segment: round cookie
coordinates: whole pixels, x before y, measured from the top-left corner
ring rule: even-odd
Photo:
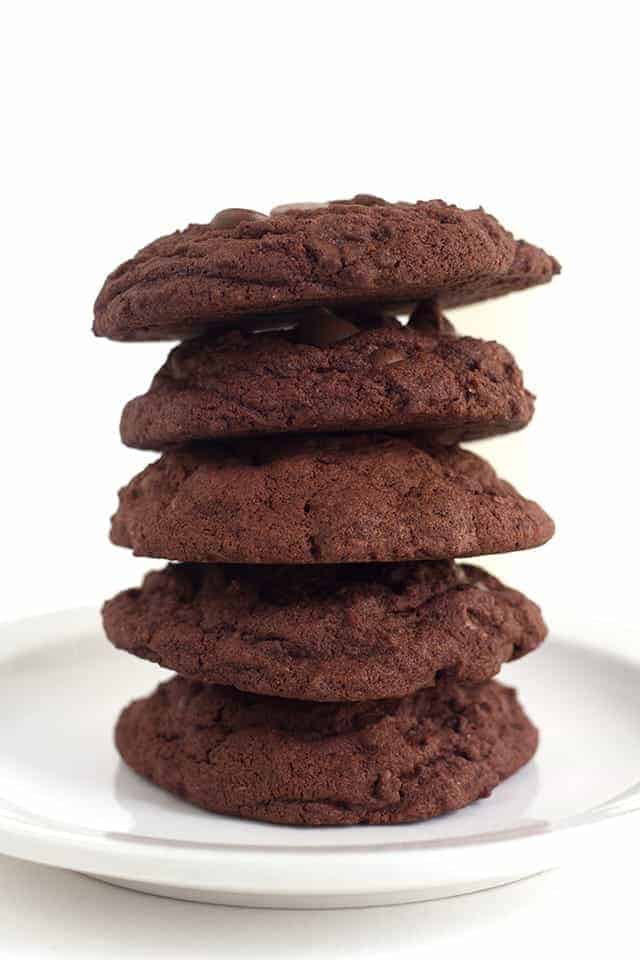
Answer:
[[[380,433],[291,437],[203,446],[167,452],[120,491],[118,509],[111,522],[111,541],[134,550],[137,555],[207,563],[335,563],[454,558],[513,551],[540,545],[553,536],[553,522],[536,503],[523,499],[511,485],[498,478],[488,462],[461,448],[428,448],[414,435],[391,437]]]
[[[148,392],[128,402],[123,412],[120,431],[124,443],[137,448],[159,450],[196,440],[297,432],[336,432],[370,430],[408,431],[420,430],[437,442],[455,443],[512,431],[526,426],[533,414],[534,398],[523,386],[522,375],[510,353],[497,343],[437,333],[437,316],[426,330],[424,312],[417,318],[424,326],[403,326],[391,317],[379,316],[379,325],[363,328],[325,309],[290,331],[267,332],[230,331],[189,340],[176,347],[155,377]]]
[[[246,210],[223,211],[210,224],[195,224],[154,241],[116,269],[107,279],[95,303],[94,333],[119,340],[174,339],[190,336],[217,325],[241,325],[257,314],[281,313],[307,307],[372,302],[403,303],[434,299],[450,307],[548,281],[559,269],[558,263],[543,251],[523,241],[518,241],[483,209],[464,210],[437,200],[413,204],[388,202],[362,194],[348,201],[283,206],[269,216]]]
[[[467,687],[448,681],[403,699],[370,701],[354,704],[321,704],[250,695],[225,687],[203,685],[177,677],[160,686],[153,695],[130,704],[120,716],[115,733],[116,745],[124,761],[135,771],[182,798],[214,812],[276,823],[301,825],[394,824],[430,818],[457,809],[491,793],[496,786],[530,760],[537,748],[537,731],[518,704],[515,691],[494,681]]]
[[[460,682],[475,683],[491,679],[505,662],[533,651],[543,640],[547,632],[537,605],[480,569],[446,562],[417,563],[295,567],[183,564],[147,574],[141,588],[123,591],[104,605],[103,620],[107,636],[116,647],[161,664],[184,677],[210,684],[225,684],[253,693],[316,701],[352,701],[404,696],[435,683],[444,674]]]

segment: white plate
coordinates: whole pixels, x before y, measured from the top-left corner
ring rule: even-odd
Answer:
[[[96,612],[77,610],[0,627],[0,853],[87,873],[137,890],[217,903],[289,907],[373,905],[435,898],[498,885],[559,865],[565,857],[598,843],[621,842],[627,820],[619,815],[640,808],[640,664],[572,640],[550,639],[540,652],[503,671],[509,681],[517,683],[527,710],[542,730],[542,744],[535,761],[484,799],[459,812],[424,823],[394,827],[296,828],[261,824],[212,815],[173,798],[130,772],[119,760],[112,742],[112,729],[120,708],[130,699],[152,689],[166,672],[112,649],[102,635]]]

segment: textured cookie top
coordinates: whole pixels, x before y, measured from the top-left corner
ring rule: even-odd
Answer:
[[[466,687],[448,681],[403,699],[346,704],[320,704],[244,694],[229,687],[205,686],[177,677],[160,686],[152,696],[135,702],[123,711],[116,729],[116,744],[125,762],[140,774],[189,801],[216,812],[267,821],[305,825],[406,822],[432,817],[461,807],[485,795],[530,759],[537,747],[537,732],[518,704],[513,690],[494,682]]]
[[[454,443],[521,429],[531,420],[535,399],[523,386],[522,375],[511,354],[500,344],[452,335],[443,319],[422,309],[415,313],[408,326],[402,326],[395,318],[372,314],[363,321],[319,310],[291,330],[275,332],[229,331],[188,340],[176,347],[155,377],[149,391],[126,404],[121,421],[122,440],[130,446],[158,450],[196,440],[297,432],[334,432],[368,430],[406,431],[419,429],[438,442]]]
[[[208,224],[195,224],[151,243],[109,275],[95,303],[94,333],[121,340],[182,338],[218,325],[241,325],[257,314],[292,311],[304,306],[333,305],[360,302],[411,302],[435,298],[446,307],[471,302],[547,281],[560,269],[556,260],[524,241],[518,241],[483,209],[463,210],[440,200],[396,205],[361,194],[352,200],[276,209],[269,218],[251,211],[226,211]]]
[[[124,591],[106,603],[102,612],[106,634],[114,645],[197,681],[229,685],[249,692],[314,701],[351,701],[403,696],[435,684],[442,671],[462,682],[482,682],[494,676],[503,663],[534,650],[545,637],[546,629],[537,605],[480,569],[443,562],[322,565],[308,567],[230,566],[193,564],[175,565],[147,575],[141,588]]]
[[[455,448],[427,449],[417,437],[389,437],[383,434],[355,434],[351,435],[283,438],[200,447],[166,453],[120,490],[118,510],[112,520],[111,536],[114,543],[133,548],[137,555],[198,562],[289,563],[333,563],[453,558],[512,551],[540,545],[551,537],[554,524],[538,505],[521,497],[513,487],[497,477],[490,465],[470,452]]]

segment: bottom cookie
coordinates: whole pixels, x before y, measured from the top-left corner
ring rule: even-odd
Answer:
[[[123,759],[133,770],[186,800],[214,812],[283,824],[305,825],[394,824],[430,818],[460,808],[491,793],[492,789],[531,759],[537,747],[538,733],[519,705],[514,690],[494,681],[467,686],[444,679],[437,685],[401,699],[336,704],[306,702],[247,694],[229,687],[207,686],[176,676],[147,697],[133,702],[122,711],[115,730],[116,745]]]

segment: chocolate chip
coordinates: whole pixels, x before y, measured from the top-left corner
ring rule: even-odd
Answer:
[[[293,211],[302,211],[313,210],[327,207],[329,203],[301,202],[293,203],[279,205],[273,208],[270,212],[270,216],[278,216]]]
[[[411,314],[415,309],[417,305],[415,302],[396,302],[392,303],[384,303],[380,308],[385,314],[398,315],[404,315]]]
[[[461,442],[461,429],[442,430],[438,429],[437,438],[432,441],[431,446],[446,447],[455,446]]]
[[[232,229],[243,222],[261,220],[267,219],[266,215],[254,210],[239,208],[228,208],[218,212],[210,222],[210,225],[215,229],[227,230]]]
[[[401,329],[403,326],[402,322],[390,314],[382,314],[377,317],[371,317],[361,323],[359,319],[358,321],[359,325],[369,329]]]
[[[370,194],[363,193],[355,195],[351,200],[343,202],[368,206],[389,206],[388,202],[381,198]]]
[[[182,364],[177,350],[173,350],[169,355],[167,362],[167,366],[171,377],[175,380],[179,380],[186,379],[188,375],[188,371],[185,370]]]
[[[296,316],[291,314],[281,314],[278,313],[270,315],[261,315],[247,320],[246,325],[243,325],[243,329],[256,333],[275,331],[287,331],[292,329],[296,324]]]
[[[401,329],[403,325],[397,318],[389,314],[380,314],[376,315],[357,315],[352,318],[356,322],[361,329]]]
[[[343,307],[335,307],[334,312],[340,316],[354,323],[361,329],[392,329],[401,327],[402,325],[400,321],[383,307],[374,304],[370,305],[363,304]]]
[[[422,333],[433,335],[455,335],[455,329],[448,319],[444,316],[439,306],[434,301],[425,301],[418,303],[411,315],[409,322],[410,327]]]
[[[342,317],[338,316],[329,310],[322,308],[310,311],[301,318],[299,325],[294,335],[294,339],[303,343],[319,347],[326,347],[351,337],[359,332],[358,327]]]
[[[374,367],[384,367],[390,365],[395,364],[404,360],[405,356],[398,351],[391,348],[380,348],[371,354],[371,361]]]
[[[379,774],[374,784],[373,793],[375,796],[386,803],[397,803],[401,798],[401,792],[403,785],[398,775],[387,769]]]

